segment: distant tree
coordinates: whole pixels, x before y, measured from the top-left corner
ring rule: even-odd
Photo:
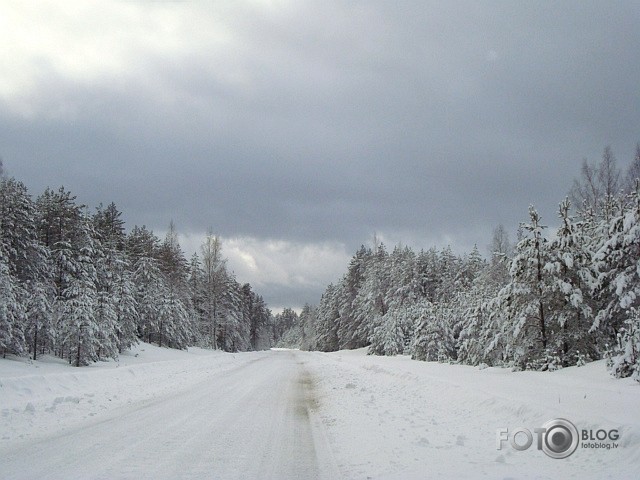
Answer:
[[[271,313],[266,304],[262,296],[256,294],[251,292],[252,299],[250,312],[250,338],[251,348],[255,350],[259,349],[261,345],[264,346],[269,345],[268,341],[265,342],[265,337],[270,335],[267,331],[269,327],[272,317]]]
[[[160,241],[155,234],[144,226],[140,227],[136,225],[126,237],[126,250],[132,264],[135,265],[139,259],[146,258],[152,258],[157,259],[159,255]]]
[[[626,176],[624,182],[624,190],[626,194],[632,194],[635,190],[635,184],[637,179],[640,179],[640,141],[636,145],[635,155],[627,171]]]
[[[571,201],[580,210],[592,212],[608,222],[612,215],[613,204],[621,189],[620,172],[616,164],[616,160],[610,146],[607,146],[603,153],[601,162],[597,164],[583,160],[580,180],[576,179],[571,190]]]
[[[277,343],[284,335],[287,332],[295,327],[297,328],[299,319],[298,315],[295,311],[290,308],[285,308],[282,312],[275,315],[274,330],[274,338]]]
[[[125,231],[125,222],[121,219],[122,213],[117,209],[116,204],[112,202],[105,208],[100,205],[93,217],[94,229],[99,239],[106,248],[114,249],[120,252],[125,249],[126,236]]]
[[[226,261],[222,255],[222,243],[220,237],[213,234],[210,229],[200,249],[201,250],[203,270],[203,284],[204,299],[202,307],[204,314],[202,318],[204,323],[200,327],[200,332],[205,341],[208,346],[215,349],[219,347],[218,343],[219,329],[223,312],[222,304],[222,300],[227,279]]]
[[[508,265],[511,259],[513,247],[510,242],[508,234],[503,225],[499,224],[494,230],[492,240],[489,246],[490,262],[489,278],[497,285],[503,285],[508,281],[509,273],[509,269]]]
[[[299,316],[300,332],[300,348],[306,350],[310,350],[315,343],[316,331],[316,313],[314,308],[310,305],[307,302],[303,307]]]

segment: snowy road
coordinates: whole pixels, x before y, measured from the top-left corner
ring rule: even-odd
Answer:
[[[181,391],[149,401],[138,402],[124,408],[117,409],[94,423],[85,423],[66,432],[6,449],[0,447],[0,477],[13,479],[78,478],[155,478],[222,478],[226,479],[269,478],[331,478],[331,473],[325,468],[319,470],[318,459],[322,454],[321,438],[315,440],[309,413],[314,401],[311,378],[294,352],[268,352],[251,358],[248,362],[214,375]]]

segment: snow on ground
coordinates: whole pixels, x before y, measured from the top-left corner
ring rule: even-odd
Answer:
[[[0,360],[0,478],[343,478],[347,479],[390,478],[636,478],[640,465],[640,385],[630,380],[616,380],[608,375],[602,362],[552,372],[512,372],[508,370],[411,361],[405,357],[368,357],[363,350],[325,353],[286,350],[233,354],[195,349],[183,352],[141,344],[115,362],[104,362],[78,369],[50,356],[34,362],[23,359]],[[496,442],[498,428],[527,427],[531,432],[553,418],[567,418],[580,430],[619,430],[617,449],[579,448],[566,459],[552,459],[533,445],[525,451],[515,451],[507,441],[499,451]]]
[[[359,350],[328,354],[312,353],[308,361],[311,371],[319,381],[318,391],[319,412],[338,466],[345,478],[594,478],[637,478],[640,467],[640,385],[630,380],[617,380],[608,375],[602,362],[551,372],[512,372],[506,369],[486,368],[413,361],[406,357],[372,357]],[[565,459],[552,459],[534,445],[526,451],[515,451],[507,441],[501,450],[497,449],[497,428],[527,427],[531,432],[554,418],[565,418],[574,423],[578,430],[620,429],[619,447],[615,450],[578,448],[574,454]],[[517,443],[524,444],[526,439],[521,433]]]
[[[254,359],[256,354],[236,355],[190,347],[188,352],[164,348],[144,343],[140,343],[121,355],[119,361],[106,361],[79,368],[70,366],[66,360],[46,355],[35,361],[23,358],[0,359],[0,441],[4,442],[27,439],[66,430],[86,420],[125,405],[147,402],[177,393],[190,386],[206,380],[213,373],[236,367]]]

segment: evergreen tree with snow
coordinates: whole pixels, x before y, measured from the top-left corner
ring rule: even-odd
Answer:
[[[547,320],[550,334],[550,348],[560,359],[562,366],[575,365],[579,356],[594,359],[599,357],[594,336],[588,332],[593,319],[590,285],[593,279],[592,260],[593,256],[583,223],[574,221],[571,216],[569,198],[560,203],[559,212],[561,225],[554,240],[549,244],[549,257],[544,269],[549,278],[550,309]]]
[[[388,300],[385,294],[389,291],[390,273],[388,266],[388,254],[384,244],[375,242],[371,258],[367,265],[364,281],[355,298],[354,323],[357,327],[352,332],[351,338],[354,345],[360,347],[370,344],[374,331],[383,321],[383,317],[388,309]],[[346,348],[344,339],[340,338],[338,331],[339,349]],[[339,324],[345,321],[340,311]]]
[[[501,313],[500,309],[493,304],[499,290],[499,286],[495,284],[494,272],[491,265],[486,275],[478,277],[471,288],[458,296],[459,306],[464,319],[456,342],[457,358],[461,363],[477,365],[482,363],[493,366],[503,365],[504,357],[504,342],[507,337],[505,333],[505,320]]]
[[[133,276],[133,280],[136,287],[135,297],[136,301],[138,317],[138,324],[137,326],[138,336],[147,342],[160,342],[159,333],[160,329],[159,320],[159,308],[161,303],[166,296],[166,287],[161,273],[156,260],[149,257],[139,257],[135,265],[135,271]]]
[[[629,206],[618,216],[612,220],[609,230],[609,237],[596,253],[594,258],[599,274],[595,288],[597,294],[608,300],[598,313],[592,326],[592,330],[603,332],[610,338],[619,340],[617,347],[628,359],[627,347],[629,342],[633,343],[636,336],[637,309],[640,305],[640,179],[636,184],[636,190],[630,195]],[[628,369],[619,368],[614,372],[620,376],[632,371]],[[631,351],[635,348],[632,344]]]
[[[616,355],[611,361],[610,369],[613,376],[620,378],[632,377],[636,381],[640,382],[640,309],[636,307],[631,307],[625,311],[626,318],[623,327],[620,332],[620,347]]]
[[[90,231],[89,219],[83,219],[76,245],[77,251],[73,253],[73,269],[62,293],[62,315],[60,319],[60,337],[61,343],[69,358],[69,362],[78,367],[99,360],[102,348],[113,355],[112,341],[113,325],[99,315],[98,295],[97,286],[98,280],[94,260],[96,255],[95,246]]]
[[[416,334],[413,342],[411,351],[413,359],[425,361],[443,361],[451,359],[453,356],[454,346],[452,342],[453,338],[450,327],[450,323],[451,319],[450,310],[446,304],[433,304],[427,301],[423,301],[415,306],[415,317],[419,319],[416,328]]]
[[[27,344],[33,360],[37,359],[38,352],[44,353],[46,351],[53,348],[56,337],[56,331],[52,313],[54,293],[53,284],[46,281],[33,281],[28,284],[28,292],[25,292],[25,307],[26,311],[24,333]]]
[[[3,253],[0,249],[0,352],[4,358],[7,353],[19,355],[23,354],[26,349],[26,344],[23,332],[23,326],[25,319],[25,314],[23,305],[20,301],[20,290],[13,276],[10,275],[8,264]]]
[[[335,351],[339,349],[339,341],[338,334],[340,313],[339,312],[339,304],[338,289],[333,284],[329,284],[323,293],[316,311],[316,328],[317,332],[316,343],[316,348],[321,351]]]
[[[39,346],[50,348],[53,342],[53,330],[51,326],[51,304],[52,294],[50,273],[49,252],[39,241],[37,230],[37,215],[36,206],[22,183],[10,178],[3,177],[0,181],[0,254],[4,257],[7,274],[11,276],[5,281],[12,284],[11,292],[24,315],[19,315],[21,323],[17,332],[18,324],[13,327],[17,342],[15,351],[21,350],[17,345],[22,344],[22,337],[35,360]]]
[[[368,339],[366,335],[361,334],[367,330],[364,324],[368,318],[360,313],[358,308],[363,306],[358,303],[357,298],[360,291],[363,287],[367,273],[367,268],[372,266],[372,251],[363,245],[359,249],[351,260],[346,273],[340,284],[339,293],[339,304],[340,320],[338,330],[338,336],[340,339],[340,348],[360,348],[368,343]]]
[[[408,353],[413,339],[415,326],[417,319],[415,315],[415,305],[401,304],[392,304],[371,336],[368,353],[378,355],[395,355]]]
[[[112,301],[115,313],[115,332],[117,340],[117,348],[119,353],[121,353],[138,342],[137,334],[138,316],[138,306],[136,300],[136,288],[134,283],[132,274],[129,269],[129,263],[124,255],[116,255],[111,265],[112,271],[111,284],[109,288],[109,294]]]
[[[542,233],[546,227],[541,224],[538,212],[532,206],[529,208],[530,222],[522,225],[525,236],[516,246],[515,255],[511,265],[510,274],[511,282],[498,293],[498,301],[494,303],[494,307],[500,310],[508,326],[511,338],[506,347],[511,357],[520,368],[548,368],[548,362],[549,331],[548,319],[550,307],[550,279],[544,268],[549,260],[549,243]]]

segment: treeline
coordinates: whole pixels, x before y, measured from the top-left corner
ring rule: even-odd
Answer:
[[[558,209],[559,229],[549,232],[534,207],[529,207],[529,220],[519,226],[517,244],[513,248],[502,225],[495,230],[489,260],[485,260],[476,248],[467,255],[455,255],[450,248],[415,252],[410,248],[398,246],[389,253],[384,245],[374,242],[373,248],[361,247],[352,258],[346,273],[339,282],[328,286],[316,308],[307,307],[285,338],[306,348],[331,351],[369,346],[369,353],[383,355],[410,354],[414,359],[458,362],[473,365],[509,366],[518,369],[551,370],[607,357],[613,374],[619,377],[633,376],[640,381],[640,192],[637,180],[640,176],[640,148],[638,144],[636,156],[626,176],[618,170],[611,149],[607,148],[599,165],[584,162],[580,179],[575,182],[569,197],[561,202]]]
[[[23,184],[12,178],[1,177],[0,182],[0,354],[30,355],[35,360],[39,354],[52,353],[79,367],[105,358],[117,358],[119,353],[141,340],[180,349],[195,345],[228,351],[240,351],[268,347],[272,342],[272,316],[263,299],[252,290],[249,284],[240,285],[227,269],[219,238],[209,232],[198,253],[187,260],[180,246],[173,221],[163,242],[145,227],[136,226],[127,234],[121,212],[112,204],[98,207],[94,212],[76,202],[76,197],[62,187],[56,191],[48,189],[34,201]]]

